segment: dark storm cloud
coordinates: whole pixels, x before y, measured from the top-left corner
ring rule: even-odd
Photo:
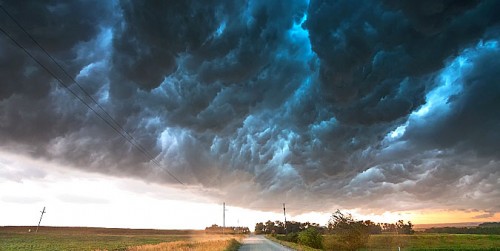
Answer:
[[[99,1],[75,1],[71,3],[64,1],[2,1],[2,5],[14,16],[18,18],[22,26],[47,50],[55,57],[63,62],[67,70],[74,74],[80,70],[81,64],[75,48],[79,43],[84,43],[94,38],[101,25],[106,25],[106,16],[109,15],[110,6],[103,4],[98,5]],[[15,93],[28,95],[33,98],[46,96],[49,89],[50,79],[46,73],[24,55],[24,52],[16,48],[4,35],[2,41],[2,75],[6,81],[2,81],[0,98],[6,98]],[[15,36],[29,49],[34,49],[35,45],[31,43],[18,31],[14,23],[13,24],[2,10],[2,28],[10,32]],[[32,83],[38,79],[37,85]]]
[[[430,145],[440,148],[453,148],[459,152],[468,151],[472,149],[481,155],[492,156],[498,159],[499,155],[497,150],[500,134],[498,130],[500,123],[500,115],[497,110],[500,105],[500,87],[498,83],[500,76],[497,70],[500,65],[497,59],[500,55],[498,48],[487,48],[492,45],[486,44],[467,50],[462,57],[466,65],[462,71],[464,75],[455,81],[464,88],[459,93],[450,97],[447,101],[450,111],[432,118],[433,126],[428,128],[416,121],[409,125],[406,137],[417,144]],[[449,74],[461,74],[456,71]]]
[[[200,3],[192,1],[121,1],[120,5],[123,18],[122,26],[113,41],[115,52],[113,56],[113,65],[116,69],[118,74],[126,80],[131,81],[143,88],[149,90],[159,86],[164,78],[176,70],[176,57],[181,53],[196,50],[217,27],[218,22],[216,14],[216,10],[223,11],[223,6],[218,6],[212,2]]]
[[[154,155],[163,167],[157,167],[71,96],[9,40],[2,35],[0,53],[2,81],[0,97],[0,136],[3,150],[22,152],[88,170],[119,176],[131,176],[161,183],[173,183],[165,168],[190,185],[201,185],[218,198],[237,205],[263,206],[277,200],[293,203],[315,205],[296,211],[325,210],[334,207],[368,207],[385,210],[390,202],[391,209],[448,208],[470,208],[496,212],[500,208],[492,202],[499,198],[497,190],[499,159],[498,151],[500,94],[498,68],[500,26],[497,1],[392,1],[370,2],[338,1],[167,1],[73,2],[5,1],[3,5],[75,78],[140,144]],[[56,69],[2,12],[2,28],[9,31],[43,62]],[[71,88],[81,94],[73,83]]]
[[[479,41],[489,26],[483,24],[498,23],[498,18],[494,11],[499,8],[497,3],[486,2],[474,9],[475,3],[464,1],[395,1],[395,3],[358,3],[350,1],[312,1],[309,7],[307,26],[310,32],[311,44],[321,61],[320,73],[325,97],[334,104],[338,119],[350,123],[370,124],[382,122],[391,122],[407,115],[423,103],[427,81],[423,81],[419,78],[442,68],[445,59],[456,54],[461,50]]]

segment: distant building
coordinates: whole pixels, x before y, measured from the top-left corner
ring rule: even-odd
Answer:
[[[212,225],[212,226],[204,228],[206,233],[215,234],[249,234],[250,232],[249,228],[247,227],[226,227],[224,228],[215,224]]]

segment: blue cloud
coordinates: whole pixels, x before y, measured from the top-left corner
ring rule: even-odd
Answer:
[[[392,197],[410,195],[414,205],[439,199],[445,205],[468,206],[446,184],[460,185],[461,191],[482,189],[477,185],[463,182],[464,177],[475,177],[483,187],[495,180],[482,174],[498,175],[498,127],[498,30],[500,19],[496,12],[500,2],[433,1],[432,5],[413,1],[356,2],[352,1],[210,1],[202,3],[198,1],[166,2],[118,1],[103,5],[93,1],[48,4],[37,1],[6,1],[5,5],[76,78],[92,96],[164,166],[159,168],[146,159],[61,89],[49,76],[5,38],[1,36],[0,62],[9,62],[0,71],[5,83],[0,86],[0,134],[3,148],[25,149],[27,155],[41,156],[79,168],[115,175],[128,175],[162,183],[173,183],[167,169],[187,183],[221,191],[231,190],[235,186],[247,187],[251,193],[245,197],[227,195],[234,204],[246,205],[251,199],[263,203],[279,198],[285,200],[325,201],[324,205],[346,205],[356,207],[361,202],[381,208]],[[484,199],[489,195],[496,198],[496,194],[486,193],[475,200],[474,206],[494,211],[499,209]],[[36,46],[29,44],[28,49],[40,54]],[[21,36],[21,32],[9,26],[9,30]],[[37,15],[28,17],[21,9]]]

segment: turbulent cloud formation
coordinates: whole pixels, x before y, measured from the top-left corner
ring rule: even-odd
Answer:
[[[498,212],[500,168],[500,77],[498,72],[500,53],[500,2],[496,1],[315,1],[215,1],[5,1],[2,5],[66,70],[82,87],[160,163],[160,168],[115,132],[72,95],[5,35],[0,36],[0,56],[2,83],[0,87],[0,140],[2,149],[47,159],[85,170],[119,176],[129,176],[165,184],[175,184],[166,169],[188,185],[201,186],[215,196],[236,205],[262,207],[277,200],[304,205],[298,211],[320,210],[332,207],[369,208],[376,210],[395,210],[433,208],[457,208]],[[3,11],[0,16],[2,29],[12,36],[85,101],[92,103],[71,79],[64,75]]]

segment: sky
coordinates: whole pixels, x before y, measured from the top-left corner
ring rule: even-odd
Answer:
[[[435,223],[500,221],[500,35],[500,1],[427,0],[343,1],[97,1],[25,1],[3,0],[0,14],[0,225],[35,225],[42,207],[47,206],[46,225],[148,228],[200,228],[213,224],[222,224],[222,202],[228,204],[226,224],[253,226],[257,221],[282,220],[284,202],[287,206],[287,219],[326,224],[329,215],[337,209],[348,211],[358,218],[386,222],[402,219],[422,224]]]

